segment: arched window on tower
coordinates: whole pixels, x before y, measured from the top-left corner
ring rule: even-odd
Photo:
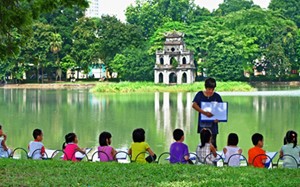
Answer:
[[[175,73],[171,73],[169,76],[169,83],[177,83],[177,77]]]
[[[182,76],[182,83],[187,83],[187,77],[186,73],[183,73]]]
[[[164,60],[162,56],[160,59],[160,64],[163,65],[164,64]]]
[[[182,62],[182,64],[186,64],[187,62],[186,63],[186,59],[187,58],[183,57]]]
[[[159,83],[163,83],[163,73],[159,73]]]

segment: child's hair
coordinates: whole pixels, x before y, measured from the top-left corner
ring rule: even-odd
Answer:
[[[106,140],[111,138],[112,137],[111,133],[105,131],[103,132],[99,135],[99,145],[102,146],[107,146],[108,144]]]
[[[211,131],[208,129],[205,128],[201,130],[200,134],[201,144],[200,148],[203,148],[207,142],[208,143],[209,143],[212,135]]]
[[[184,133],[183,130],[179,129],[175,129],[173,132],[173,136],[174,140],[179,141],[180,140],[183,135],[184,137]]]
[[[257,145],[259,141],[262,141],[263,139],[263,135],[259,133],[255,133],[254,135],[253,133],[251,140],[252,138],[252,141],[253,145]]]
[[[205,88],[215,88],[216,86],[216,80],[213,78],[207,78],[205,81]]]
[[[227,145],[230,146],[231,145],[236,146],[237,145],[239,141],[238,136],[236,133],[230,133],[228,136]]]
[[[287,143],[286,135],[283,140],[283,144],[286,145]]]
[[[145,132],[143,128],[138,128],[134,130],[132,134],[133,141],[136,142],[144,142],[145,140]]]
[[[75,141],[76,135],[75,133],[67,133],[69,134],[65,135],[65,142],[63,144],[62,149],[65,149],[66,146],[64,145]]]
[[[289,143],[293,143],[294,144],[293,147],[294,149],[297,145],[297,133],[294,131],[291,130],[287,132],[285,138],[286,138],[286,142]]]
[[[2,129],[2,125],[0,125],[0,131]]]
[[[42,130],[40,129],[34,129],[33,134],[34,139],[38,139],[36,138],[42,134]]]

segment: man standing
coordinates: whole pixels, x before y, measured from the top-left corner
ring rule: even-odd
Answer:
[[[203,91],[199,91],[194,98],[192,106],[195,110],[199,112],[198,123],[198,128],[197,132],[200,133],[200,131],[204,128],[210,129],[212,133],[212,143],[216,149],[217,147],[217,143],[218,125],[218,120],[210,121],[212,122],[205,122],[201,121],[201,114],[202,114],[208,117],[212,117],[214,115],[210,112],[208,112],[201,109],[201,102],[222,102],[222,98],[221,97],[218,93],[214,92],[214,90],[216,86],[216,80],[213,78],[209,78],[205,80],[205,90]]]

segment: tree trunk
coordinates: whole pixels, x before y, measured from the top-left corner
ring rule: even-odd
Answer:
[[[41,83],[43,84],[44,83],[43,78],[43,66],[42,66],[41,79]]]

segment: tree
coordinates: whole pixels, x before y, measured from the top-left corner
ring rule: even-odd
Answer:
[[[56,74],[57,74],[56,77],[56,81],[57,79],[58,75],[61,82],[62,71],[61,73],[61,69],[59,56],[58,54],[62,47],[62,40],[60,34],[56,33],[52,33],[50,45],[50,49],[53,54],[56,55],[56,60],[55,64],[56,64],[58,68]]]
[[[224,16],[230,13],[235,12],[242,10],[246,10],[251,8],[255,6],[252,0],[224,0],[224,2],[220,4],[219,5],[218,9],[214,12],[214,14],[220,16]]]
[[[281,81],[283,77],[287,75],[289,73],[291,68],[289,59],[286,56],[284,52],[284,49],[280,40],[281,39],[277,39],[271,43],[267,48],[267,54],[266,58],[268,59],[269,63],[267,63],[267,74],[270,78],[275,79],[279,78],[277,79],[280,81]]]
[[[164,24],[171,21],[176,21],[180,22],[187,23],[195,22],[207,19],[210,13],[207,9],[200,8],[195,4],[193,0],[148,0],[142,1],[136,0],[136,6],[130,5],[126,10],[126,19],[128,23],[137,25],[142,27],[143,31],[144,38],[149,38],[156,30]]]
[[[118,73],[118,77],[122,80],[131,81],[152,81],[154,77],[153,67],[154,67],[154,59],[153,55],[149,55],[147,52],[147,49],[143,48],[137,48],[132,46],[127,48],[120,54],[116,54],[111,64],[111,68],[113,71]]]
[[[158,49],[163,48],[164,37],[164,33],[175,30],[185,33],[185,39],[186,47],[194,52],[194,56],[197,62],[202,62],[198,64],[198,71],[202,72],[205,68],[207,76],[213,76],[223,80],[239,80],[243,79],[243,72],[245,64],[253,58],[252,55],[258,51],[258,45],[254,44],[256,38],[250,37],[249,38],[242,34],[234,32],[223,26],[224,18],[215,17],[209,21],[206,21],[195,24],[189,25],[177,22],[171,22],[167,23],[162,27],[157,30],[151,38],[151,55]]]
[[[0,59],[4,59],[10,56],[15,55],[19,53],[21,47],[25,45],[26,41],[31,37],[33,32],[32,27],[33,21],[37,19],[42,12],[49,12],[55,9],[60,6],[66,6],[71,7],[75,5],[86,7],[88,6],[88,2],[85,0],[61,0],[43,1],[39,0],[35,1],[19,0],[11,0],[9,1],[0,1],[0,17],[1,21],[0,28],[0,37],[1,41],[0,46]]]
[[[99,43],[99,39],[97,31],[100,24],[100,22],[98,18],[80,18],[76,24],[73,31],[73,42],[70,55],[71,55],[72,59],[76,62],[77,66],[84,70],[87,74],[88,68],[88,66],[99,59],[98,50]]]
[[[34,34],[27,42],[24,47],[21,48],[21,52],[18,56],[17,62],[18,61],[22,61],[29,69],[27,70],[31,70],[32,64],[35,68],[35,72],[36,70],[35,76],[37,80],[38,83],[39,81],[39,74],[43,74],[43,68],[49,65],[48,63],[49,53],[50,52],[49,47],[54,29],[51,25],[45,24],[39,22],[35,22],[33,25]],[[39,72],[40,67],[41,68],[41,72],[39,73]],[[43,82],[43,79],[40,80]]]
[[[270,3],[268,8],[275,11],[278,11],[283,15],[288,18],[292,20],[297,24],[298,28],[300,27],[300,1],[298,0],[272,0]]]
[[[203,58],[203,62],[204,63],[200,64],[202,68],[206,69],[205,73],[209,76],[213,76],[221,80],[227,81],[230,80],[244,80],[244,73],[245,64],[253,59],[254,53],[258,51],[258,45],[255,45],[255,38],[250,38],[240,33],[236,33],[229,30],[221,30],[216,35],[212,37],[207,39],[208,46],[207,57]]]
[[[259,8],[255,8],[248,10],[244,10],[227,15],[223,26],[231,30],[235,30],[236,32],[245,34],[247,37],[251,37],[256,38],[255,42],[259,47],[259,51],[253,56],[252,60],[261,58],[263,56],[267,57],[266,61],[270,63],[269,65],[269,69],[272,69],[272,75],[279,76],[279,72],[275,73],[273,72],[280,71],[280,76],[284,76],[282,68],[286,69],[286,68],[290,69],[293,64],[297,62],[296,48],[297,32],[297,27],[293,21],[283,18],[281,14],[277,12],[263,10]],[[281,60],[276,60],[276,53]]]
[[[84,11],[86,10],[82,7],[77,6],[67,7],[61,6],[54,10],[50,13],[45,13],[41,15],[39,21],[43,23],[51,25],[55,28],[55,32],[59,34],[60,34],[62,41],[63,44],[59,54],[60,59],[67,55],[68,54],[70,54],[73,41],[72,42],[73,37],[72,33],[76,24],[77,24],[78,20],[84,16]]]
[[[184,40],[187,48],[195,52],[196,52],[196,48],[199,47],[196,43],[200,40],[198,35],[199,31],[199,25],[203,23],[201,23],[189,25],[185,23],[175,21],[173,22],[168,22],[166,23],[155,31],[155,33],[151,36],[149,41],[150,43],[149,54],[153,55],[154,53],[155,55],[156,50],[161,50],[165,41],[165,33],[175,30],[181,32],[185,34]],[[194,54],[198,57],[197,53]]]
[[[292,69],[297,70],[298,70],[299,74],[300,72],[300,29],[298,29],[297,34],[296,44],[295,49],[296,49],[295,54],[296,52],[296,58],[294,63],[292,63]]]
[[[142,35],[142,31],[138,26],[130,24],[125,24],[119,21],[116,17],[106,16],[102,16],[100,20],[99,26],[97,29],[97,35],[99,42],[97,45],[97,52],[99,57],[105,64],[107,68],[111,68],[110,67],[111,62],[117,53],[120,53],[129,46],[134,46],[138,48],[143,45],[145,41]]]

